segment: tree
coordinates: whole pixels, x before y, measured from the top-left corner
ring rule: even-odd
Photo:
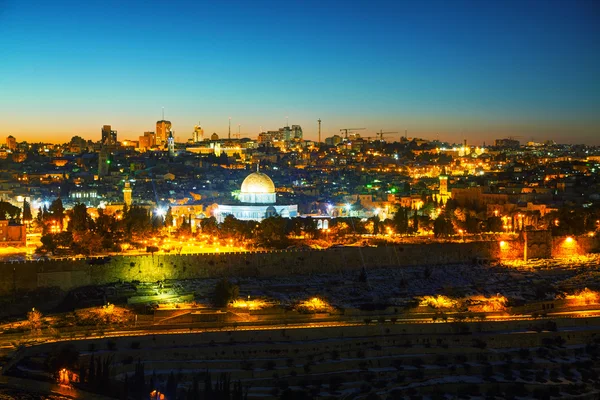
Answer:
[[[53,234],[46,234],[42,236],[41,235],[40,241],[42,245],[39,249],[39,250],[53,253],[56,251],[57,245],[55,242]]]
[[[412,230],[414,233],[418,233],[419,229],[419,221],[418,217],[417,210],[414,210],[413,219],[413,223]]]
[[[4,201],[0,201],[0,219],[5,220],[10,218],[11,219],[18,219],[22,210],[18,207],[16,207],[9,203]]]
[[[99,252],[101,252],[104,246],[103,245],[102,237],[98,234],[94,232],[80,232],[74,237],[74,241],[76,245],[78,252],[85,255],[90,255]]]
[[[260,222],[258,232],[258,237],[260,242],[266,245],[280,247],[287,245],[287,237],[286,232],[287,220],[279,216],[275,217],[270,217],[265,219]]]
[[[238,298],[239,294],[239,286],[233,284],[226,279],[223,279],[216,283],[215,292],[213,298],[213,302],[215,306],[219,307],[223,307],[227,306],[230,302]]]
[[[215,235],[219,232],[217,223],[216,218],[212,217],[208,217],[210,218],[205,218],[201,220],[200,226],[202,230],[202,233],[209,235]]]
[[[31,210],[30,203],[26,201],[24,201],[23,208],[23,220],[27,222],[29,222],[33,219]]]
[[[444,216],[439,216],[434,222],[434,233],[435,237],[445,237],[450,235],[454,233],[454,228],[450,220]]]
[[[393,221],[395,229],[398,234],[406,234],[408,231],[409,222],[408,211],[408,207],[400,207],[396,212],[394,216]]]
[[[65,215],[65,211],[61,198],[59,197],[52,202],[48,210],[52,215],[53,219],[54,219],[58,222],[61,229],[63,228],[63,223]]]
[[[30,327],[32,334],[37,334],[40,332],[42,324],[42,313],[34,308],[32,310],[27,313],[27,317]]]
[[[184,220],[178,229],[177,233],[179,234],[177,235],[189,235],[192,233],[191,226],[191,216],[189,219],[185,218],[184,219]]]
[[[169,206],[166,212],[165,217],[165,225],[168,229],[173,226],[173,217],[172,210],[171,206]]]
[[[79,203],[74,206],[72,210],[70,223],[68,228],[73,231],[78,232],[84,232],[88,231],[88,219],[87,208],[85,204]]]
[[[144,237],[143,236],[149,233],[152,227],[150,216],[148,212],[145,208],[137,206],[132,206],[128,212],[125,218],[124,222],[126,234],[131,236],[135,235]]]

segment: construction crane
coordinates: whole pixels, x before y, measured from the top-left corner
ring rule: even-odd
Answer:
[[[379,130],[381,131],[375,134],[378,136],[379,136],[379,140],[382,141],[384,140],[383,137],[384,134],[393,134],[400,133],[395,131],[383,132],[383,130]]]
[[[367,128],[344,128],[339,130],[341,131],[339,132],[344,132],[345,134],[344,138],[347,139],[348,139],[348,133],[351,132],[359,130],[364,130]]]

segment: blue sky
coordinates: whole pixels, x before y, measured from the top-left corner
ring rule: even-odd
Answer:
[[[596,1],[254,1],[127,1],[53,1],[0,0],[0,135],[14,134],[19,140],[67,140],[76,134],[98,140],[102,124],[112,124],[121,139],[134,138],[151,129],[165,106],[165,116],[172,121],[176,136],[186,140],[199,120],[207,132],[225,134],[229,115],[234,129],[254,138],[261,129],[276,129],[288,122],[302,125],[307,138],[316,138],[317,118],[323,119],[323,136],[329,136],[346,127],[365,127],[371,132],[378,130],[409,131],[409,135],[458,141],[465,137],[474,144],[506,135],[521,136],[524,140],[552,138],[562,142],[600,143],[600,2]]]

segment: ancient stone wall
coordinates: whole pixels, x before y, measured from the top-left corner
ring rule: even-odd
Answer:
[[[103,284],[120,281],[142,281],[151,282],[170,279],[210,278],[225,276],[244,276],[255,277],[337,272],[343,270],[357,270],[363,268],[398,267],[417,265],[437,265],[470,262],[479,259],[498,258],[499,246],[497,242],[475,242],[471,243],[448,243],[416,244],[382,247],[348,247],[317,251],[287,251],[177,255],[122,256],[101,258],[70,259],[30,262],[0,263],[0,295],[7,295],[16,292],[56,286],[64,290],[88,285]]]

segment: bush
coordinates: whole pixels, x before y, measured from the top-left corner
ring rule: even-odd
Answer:
[[[232,301],[239,297],[239,286],[231,283],[226,279],[221,279],[216,285],[213,300],[214,305],[218,307],[224,307],[228,305]]]

